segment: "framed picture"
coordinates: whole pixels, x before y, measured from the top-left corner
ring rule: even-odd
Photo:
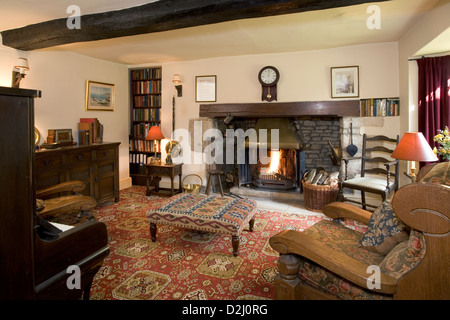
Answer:
[[[359,97],[359,66],[350,66],[346,67],[331,67],[331,98],[340,98]]]
[[[103,111],[114,111],[115,97],[115,88],[114,84],[110,84],[106,83],[92,81],[88,80],[86,86],[86,104],[85,109],[88,111],[92,110]]]
[[[216,102],[216,75],[210,75],[208,76],[196,76],[196,102]]]

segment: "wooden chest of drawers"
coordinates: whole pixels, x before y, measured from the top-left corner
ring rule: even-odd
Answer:
[[[66,181],[77,180],[84,182],[87,188],[80,193],[96,198],[98,203],[113,199],[117,202],[119,199],[118,148],[120,144],[118,141],[114,143],[108,143],[94,144],[86,146],[73,146],[63,147],[56,149],[35,151],[35,166],[34,170],[36,187],[37,190],[58,184]]]

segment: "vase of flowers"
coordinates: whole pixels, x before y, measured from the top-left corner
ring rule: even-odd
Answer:
[[[439,146],[434,148],[433,150],[436,155],[440,155],[443,159],[450,160],[450,136],[448,127],[446,126],[444,130],[437,130],[438,134],[434,136],[433,140],[439,144]]]

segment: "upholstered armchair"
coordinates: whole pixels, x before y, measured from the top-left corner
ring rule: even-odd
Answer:
[[[71,224],[77,224],[86,220],[92,218],[91,210],[95,208],[97,204],[96,200],[92,197],[79,194],[79,192],[85,189],[85,184],[80,181],[69,181],[57,185],[36,191],[37,205],[37,212],[40,217],[47,220],[57,222],[62,215],[66,216],[70,216]]]
[[[270,246],[281,254],[278,263],[278,272],[274,284],[274,298],[279,300],[294,299],[450,299],[450,277],[448,272],[450,256],[450,165],[448,161],[426,169],[426,174],[419,174],[422,181],[399,188],[392,200],[386,200],[373,214],[348,203],[335,202],[328,205],[322,209],[327,218],[319,222],[302,232],[286,230],[270,238]]]

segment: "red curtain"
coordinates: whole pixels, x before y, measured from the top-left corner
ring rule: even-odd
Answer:
[[[418,111],[418,127],[429,143],[432,149],[435,145],[433,138],[437,133],[437,129],[444,129],[445,125],[450,127],[450,56],[425,58],[417,60],[418,66],[418,96],[419,100]]]

